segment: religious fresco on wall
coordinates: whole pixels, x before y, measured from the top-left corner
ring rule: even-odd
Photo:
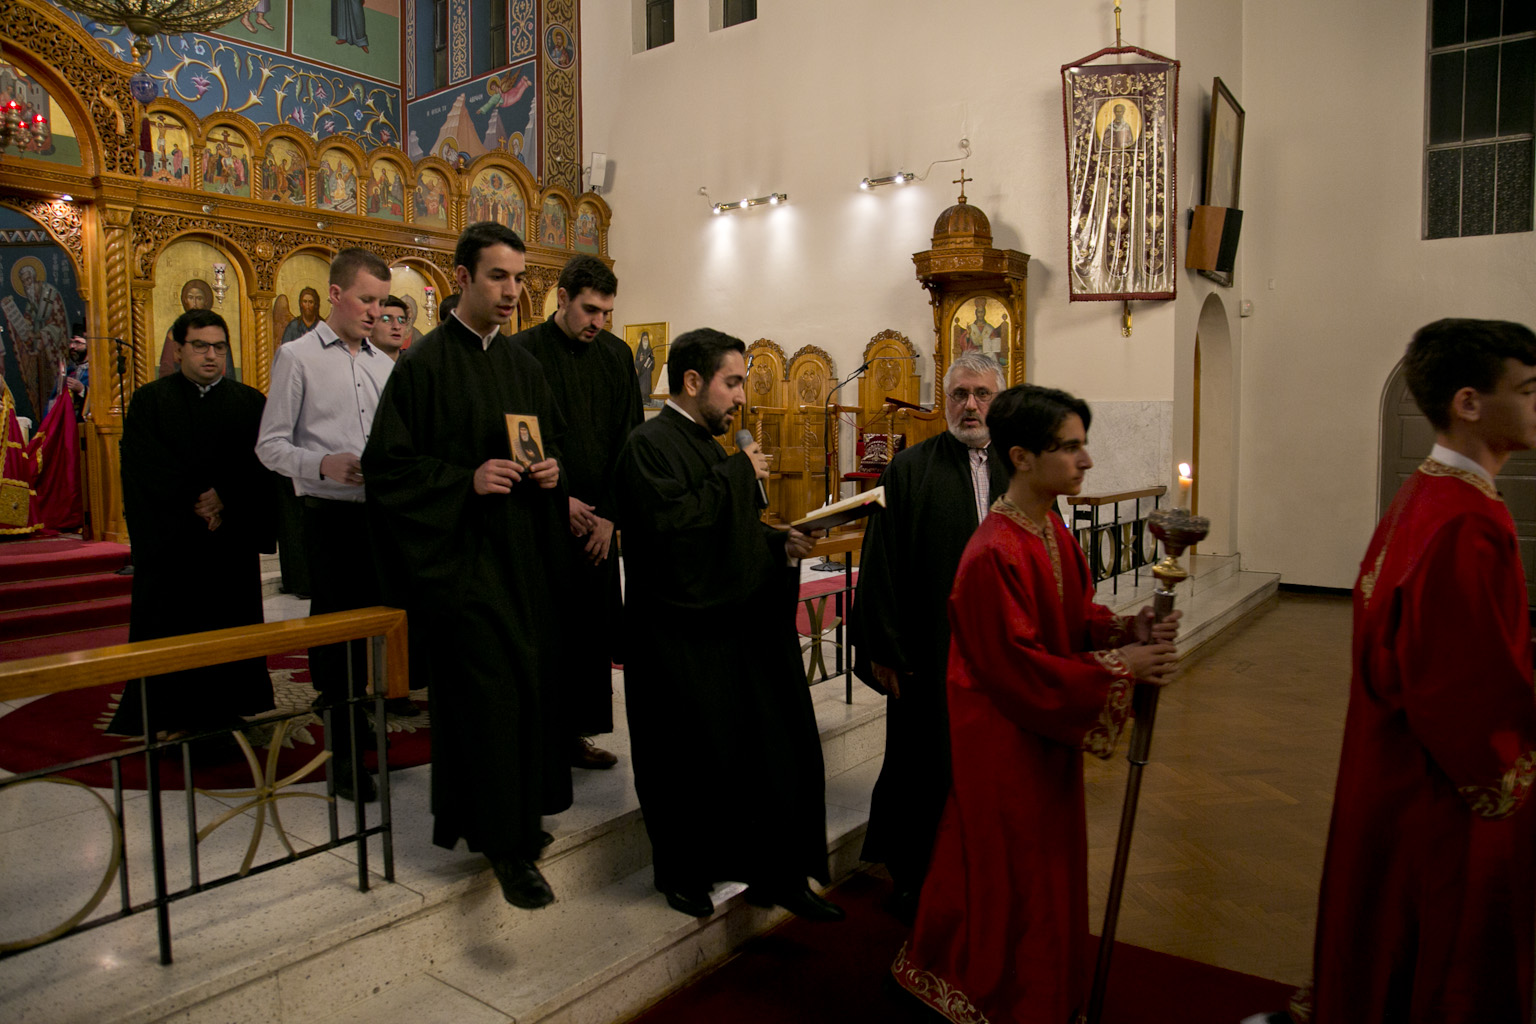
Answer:
[[[479,77],[495,69],[503,68],[534,57],[538,40],[536,0],[451,0],[447,13],[445,48],[437,52],[436,6],[432,0],[402,0],[402,21],[406,59],[404,82],[408,101],[442,88],[436,84]],[[442,60],[440,71],[436,62]]]
[[[249,152],[243,136],[227,127],[215,127],[208,135],[203,153],[203,165],[199,188],[203,191],[250,198],[251,194],[251,170]]]
[[[187,34],[154,36],[147,70],[161,95],[182,101],[201,119],[221,111],[241,114],[263,129],[284,123],[303,131],[316,141],[335,135],[352,139],[365,149],[399,143],[401,96],[398,86],[398,16],[390,17],[392,37],[371,46],[367,56],[357,46],[337,45],[329,34],[329,3],[303,2],[294,33],[299,40],[303,19],[313,16],[322,27],[314,56],[330,67],[283,52],[288,4],[283,0],[269,0],[266,15],[274,31],[262,29],[255,10],[249,15],[257,31],[249,34],[239,18],[224,25],[220,35]],[[132,34],[121,26],[105,26],[83,16],[63,11],[80,24],[113,56],[132,62]],[[394,71],[373,81],[358,74],[376,74],[377,68],[358,66],[356,57],[367,61],[374,51],[395,54],[389,65]],[[386,15],[369,7],[367,14],[370,34],[386,23]],[[399,0],[379,0],[397,9]],[[231,41],[248,38],[260,46]]]
[[[447,182],[439,172],[429,169],[424,169],[420,173],[414,192],[414,222],[428,226],[448,228],[448,189]]]
[[[139,166],[141,176],[152,181],[184,187],[191,187],[193,175],[193,147],[189,133],[178,117],[158,110],[140,121]]]
[[[475,81],[468,82],[428,98],[409,104],[406,112],[410,127],[406,150],[412,161],[433,154],[455,165],[462,154],[469,162],[491,151],[511,154],[536,174],[537,110],[534,64],[527,62]]]
[[[350,155],[340,150],[332,150],[321,154],[317,176],[316,206],[321,209],[349,214],[358,213],[359,180],[355,163]]]
[[[0,104],[7,104],[14,100],[20,105],[19,118],[30,123],[36,115],[41,114],[45,122],[34,133],[25,150],[26,157],[74,166],[82,166],[80,150],[74,127],[44,86],[19,69],[0,58]],[[0,151],[6,154],[18,154],[23,151],[15,146],[9,146]]]
[[[404,177],[400,168],[391,160],[381,159],[374,164],[368,187],[367,212],[369,216],[395,221],[403,221],[405,212]]]
[[[564,205],[555,197],[548,197],[544,200],[539,219],[538,236],[540,244],[550,246],[565,247],[567,243],[567,215]]]
[[[574,40],[563,26],[555,25],[549,27],[545,34],[545,54],[552,64],[561,69],[570,68],[575,60],[575,49]]]
[[[54,386],[60,360],[64,359],[72,325],[85,320],[85,307],[78,293],[74,266],[65,252],[40,225],[17,211],[0,208],[0,373],[14,396],[16,413],[38,425]]]
[[[293,53],[326,64],[335,65],[368,77],[394,82],[400,79],[400,0],[303,0],[293,5]]]
[[[525,236],[527,231],[526,203],[516,183],[505,170],[493,167],[481,170],[472,181],[469,189],[466,217],[467,222],[492,221],[502,224]]]
[[[305,153],[289,139],[274,138],[267,144],[263,160],[260,198],[300,205],[307,205],[307,171]]]
[[[598,218],[595,211],[589,206],[584,205],[579,208],[575,224],[573,245],[577,252],[596,254],[599,252]]]
[[[295,340],[314,328],[329,312],[328,295],[329,262],[311,251],[292,254],[279,268],[275,280],[276,295],[273,303],[272,328],[274,335],[274,359],[277,345]]]

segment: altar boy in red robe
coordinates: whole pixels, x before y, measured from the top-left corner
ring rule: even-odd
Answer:
[[[1150,607],[1134,617],[1118,617],[1095,601],[1092,577],[1082,549],[1054,510],[1058,496],[1077,494],[1092,463],[1085,444],[1092,415],[1086,403],[1059,390],[1026,385],[1005,390],[991,402],[986,424],[1011,473],[1009,488],[972,537],[961,560],[948,608],[952,634],[947,676],[953,779],[922,893],[913,937],[891,968],[899,984],[953,1022],[1068,1024],[1086,1001],[1088,964],[1087,852],[1082,753],[1109,757],[1130,711],[1133,683],[1165,684],[1174,665],[1178,612],[1154,626]]]
[[[1438,433],[1430,456],[1400,488],[1369,544],[1354,593],[1353,678],[1319,905],[1311,1018],[1314,1024],[1487,1024],[1530,1021],[1536,906],[1536,812],[1526,806],[1536,770],[1536,698],[1533,693],[1527,592],[1513,522],[1493,482],[1510,453],[1536,447],[1536,336],[1525,326],[1501,321],[1441,320],[1418,331],[1408,349],[1405,368],[1409,390]],[[1305,1020],[1304,996],[1292,1013]]]

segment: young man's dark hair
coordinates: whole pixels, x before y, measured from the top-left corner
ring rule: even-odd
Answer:
[[[503,243],[518,252],[526,252],[525,243],[518,233],[498,222],[483,221],[470,225],[461,235],[455,248],[454,265],[466,267],[472,279],[476,276],[481,250]]]
[[[460,294],[455,292],[450,294],[443,298],[439,306],[437,318],[440,324],[449,315],[458,304],[460,300]]]
[[[684,394],[684,378],[687,371],[693,370],[699,373],[706,386],[712,381],[729,351],[745,352],[745,342],[715,329],[700,328],[685,333],[673,342],[667,364],[671,394]]]
[[[341,250],[331,261],[328,283],[345,289],[350,288],[359,272],[365,270],[373,277],[387,281],[391,279],[391,273],[388,265],[381,257],[366,249],[355,247]]]
[[[584,290],[589,289],[603,296],[617,295],[617,280],[613,272],[601,259],[588,254],[579,254],[571,259],[563,269],[558,279],[557,288],[565,290],[567,297],[573,300]]]
[[[409,313],[409,308],[404,299],[398,296],[391,294],[386,298],[382,304],[383,307],[396,307]]]
[[[1007,454],[1015,446],[1037,454],[1053,449],[1057,442],[1057,434],[1068,415],[1075,414],[1082,420],[1085,435],[1091,424],[1092,413],[1087,403],[1062,390],[1026,384],[1004,390],[992,400],[986,420],[992,444],[999,447],[1010,475],[1014,472],[1012,461]]]
[[[1462,388],[1471,387],[1483,394],[1494,392],[1505,370],[1504,360],[1512,358],[1526,365],[1536,365],[1536,335],[1528,327],[1508,321],[1447,318],[1432,323],[1420,329],[1409,344],[1405,361],[1407,385],[1419,408],[1437,430],[1448,430],[1451,422],[1450,407],[1453,396]]]
[[[221,315],[211,309],[192,309],[181,314],[173,323],[171,329],[172,339],[179,345],[185,343],[187,334],[191,329],[210,327],[217,327],[223,330],[227,344],[229,336],[228,324]]]

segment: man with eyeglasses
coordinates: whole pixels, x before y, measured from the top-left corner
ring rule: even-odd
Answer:
[[[370,333],[370,342],[394,362],[398,362],[407,340],[409,327],[409,312],[404,299],[392,294],[384,301],[382,312]]]
[[[950,780],[950,756],[944,682],[950,635],[946,606],[952,582],[966,544],[995,499],[1007,489],[1008,473],[1001,457],[992,450],[985,417],[992,398],[1005,386],[1003,370],[996,360],[977,351],[957,355],[943,380],[948,431],[898,453],[881,476],[887,503],[867,526],[850,624],[856,649],[855,672],[861,680],[888,697],[885,757],[873,795],[863,860],[885,863],[894,881],[894,892],[887,909],[908,923],[914,915]]]
[[[228,328],[222,316],[208,309],[193,309],[180,315],[169,332],[179,355],[178,372],[139,387],[128,406],[121,443],[121,470],[125,517],[133,536],[135,568],[129,638],[133,642],[263,622],[259,553],[273,551],[273,480],[255,456],[254,446],[265,400],[259,391],[225,377],[229,356]],[[273,689],[262,658],[150,677],[148,684],[150,731],[172,735],[240,724],[240,718],[273,708]],[[140,684],[129,681],[108,732],[134,736],[146,733]]]

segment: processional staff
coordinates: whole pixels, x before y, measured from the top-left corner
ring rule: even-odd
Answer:
[[[1103,925],[1087,1011],[1078,1017],[1078,1024],[1100,1024],[1115,934],[1123,891],[1143,772],[1148,761],[1160,690],[1156,685],[1139,683],[1134,687],[1133,704],[1134,723],[1128,759],[1130,765]],[[1207,536],[1211,525],[1208,518],[1194,515],[1186,507],[1168,510],[1154,510],[1149,517],[1149,530],[1164,544],[1165,556],[1151,569],[1160,584],[1154,591],[1153,609],[1155,622],[1161,622],[1173,612],[1176,585],[1189,577],[1189,572],[1177,561],[1184,551]]]

